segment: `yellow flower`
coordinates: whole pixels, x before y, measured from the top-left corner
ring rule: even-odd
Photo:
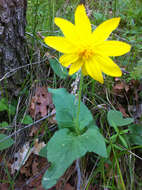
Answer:
[[[106,74],[112,76],[119,77],[123,74],[120,69],[113,61],[109,56],[120,56],[130,51],[131,47],[129,44],[119,41],[107,40],[112,31],[116,29],[120,21],[120,18],[113,18],[106,21],[101,24],[92,32],[90,21],[86,13],[84,5],[79,5],[75,12],[75,24],[72,23],[62,18],[55,18],[55,22],[58,27],[63,31],[64,37],[54,36],[45,37],[44,42],[49,46],[64,54],[59,58],[59,62],[66,67],[70,66],[69,71],[70,76],[81,69],[84,75],[89,75],[93,78],[103,84],[103,77],[102,72]]]

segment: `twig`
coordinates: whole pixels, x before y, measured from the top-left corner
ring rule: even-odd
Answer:
[[[20,102],[21,101],[21,97],[19,97],[17,106],[16,111],[15,117],[14,118],[13,123],[15,127],[14,131],[16,132],[17,128],[17,122],[16,122],[18,114]],[[15,142],[16,140],[16,133],[15,135]]]
[[[30,63],[16,68],[12,69],[8,72],[1,78],[0,77],[0,81],[4,80],[4,79],[8,78],[14,74],[16,74],[14,73],[21,69],[32,65],[39,64],[39,60],[38,62]],[[40,63],[45,62],[48,58],[47,56],[46,58],[40,61]]]
[[[4,141],[13,136],[16,135],[16,134],[21,132],[21,131],[26,129],[44,120],[54,115],[56,113],[51,113],[42,118],[24,127],[14,132],[10,135],[6,137],[1,140],[0,139],[0,143],[4,142]],[[7,126],[10,127],[12,126]]]
[[[25,188],[25,186],[27,186],[32,182],[46,171],[50,165],[49,163],[46,167],[41,170],[41,171],[31,178],[30,178],[26,181],[27,182],[23,184],[22,187],[14,189],[17,190],[24,190]]]
[[[99,158],[97,158],[97,159],[94,166],[93,167],[93,168],[90,175],[89,176],[88,180],[87,181],[83,190],[86,190],[86,188],[93,174],[93,172],[95,169],[99,160]]]

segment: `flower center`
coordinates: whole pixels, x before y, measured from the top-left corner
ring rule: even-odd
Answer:
[[[92,50],[84,49],[86,50],[81,51],[79,54],[79,55],[81,58],[86,60],[87,59],[88,59],[94,54]]]

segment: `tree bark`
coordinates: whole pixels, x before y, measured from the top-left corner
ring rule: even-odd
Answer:
[[[25,34],[26,20],[26,16],[27,0],[0,0],[0,78],[6,73],[8,72],[12,69],[16,68],[27,63],[27,59]]]

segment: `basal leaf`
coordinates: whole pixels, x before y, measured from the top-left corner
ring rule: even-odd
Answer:
[[[3,134],[0,134],[0,151],[4,150],[5,149],[10,147],[14,142],[12,138],[9,138],[5,140],[3,139],[7,137],[7,136]],[[3,142],[3,140],[4,140],[4,141]]]
[[[52,167],[46,171],[44,175],[43,180],[42,182],[45,189],[48,189],[57,183],[57,180],[63,175],[66,170],[73,162],[75,160],[83,156],[88,152],[93,152],[103,157],[107,157],[105,142],[103,137],[95,127],[93,128],[89,128],[84,134],[77,136],[72,133],[67,129],[61,129],[54,134],[54,135],[48,143],[47,148],[47,153],[48,161],[52,162]]]
[[[107,115],[107,119],[109,123],[109,125],[113,127],[118,126],[118,127],[121,126],[125,126],[132,123],[134,121],[133,118],[125,118],[124,120],[122,113],[119,111],[114,110],[110,110]]]
[[[48,89],[49,91],[52,95],[53,102],[55,106],[56,110],[56,119],[58,124],[60,128],[68,128],[73,127],[75,126],[77,111],[78,100],[76,99],[74,95],[68,93],[64,88],[59,88],[61,89]],[[93,119],[91,112],[88,109],[81,101],[80,109],[79,120],[79,125],[80,129],[82,129],[89,126],[90,124],[94,122]]]

